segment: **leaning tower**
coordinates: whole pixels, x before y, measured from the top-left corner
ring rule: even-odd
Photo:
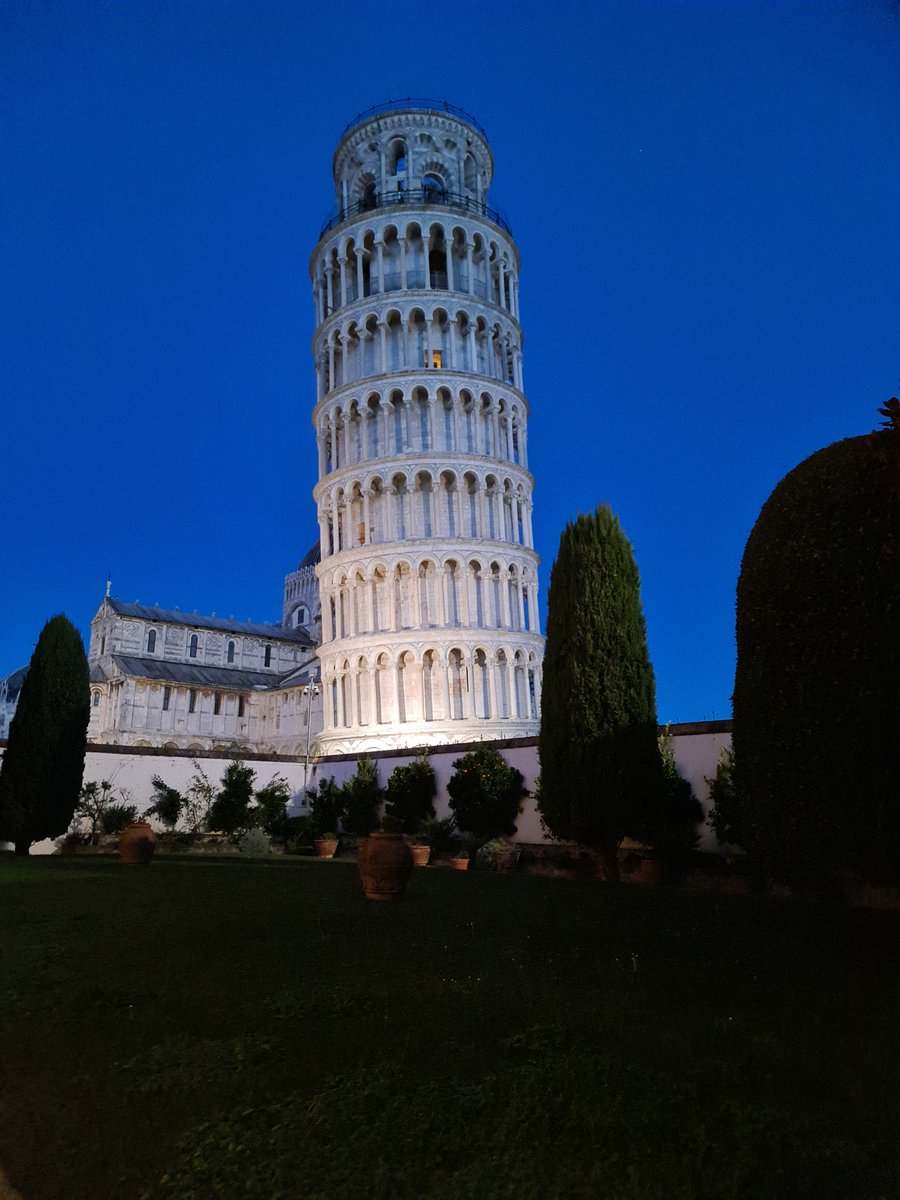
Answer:
[[[543,642],[538,623],[538,560],[532,540],[532,477],[528,470],[527,403],[523,391],[518,287],[519,257],[508,223],[488,202],[494,162],[484,131],[472,116],[441,102],[406,100],[381,105],[358,116],[344,131],[333,158],[337,208],[322,230],[310,263],[317,317],[314,345],[317,379],[318,482],[315,491],[322,545],[318,574],[322,621],[321,674],[324,691],[323,751],[337,753],[534,735],[538,729]]]

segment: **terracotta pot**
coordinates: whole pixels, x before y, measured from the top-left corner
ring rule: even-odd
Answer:
[[[422,845],[412,844],[410,848],[414,865],[417,866],[424,866],[429,864],[431,853],[431,848],[427,845]]]
[[[467,871],[469,868],[469,859],[468,855],[463,857],[456,857],[448,859],[447,862],[450,868],[459,871]]]
[[[520,850],[513,848],[496,852],[495,857],[495,870],[499,873],[513,873],[517,868],[520,857]]]
[[[335,855],[339,844],[339,839],[333,838],[318,838],[314,840],[315,853],[317,857],[328,859],[332,859]]]
[[[130,823],[121,833],[119,839],[119,858],[121,862],[130,865],[149,865],[157,846],[157,836],[148,822],[143,820],[137,820]]]
[[[664,864],[657,859],[649,858],[644,858],[641,861],[637,876],[638,882],[651,886],[657,886],[662,883],[664,876]]]
[[[358,853],[358,868],[366,897],[375,900],[399,900],[403,896],[406,885],[413,868],[413,855],[401,834],[384,831],[375,831],[363,844]]]

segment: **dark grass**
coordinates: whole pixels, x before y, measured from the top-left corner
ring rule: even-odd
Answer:
[[[896,916],[743,897],[431,869],[418,871],[399,906],[365,902],[352,863],[160,858],[147,870],[98,859],[14,861],[0,858],[0,1161],[27,1200],[302,1198],[630,1197],[639,1200],[900,1197],[900,986]]]

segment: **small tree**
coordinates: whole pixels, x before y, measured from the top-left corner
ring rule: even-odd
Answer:
[[[0,767],[0,839],[14,842],[16,854],[27,855],[32,842],[65,834],[74,814],[82,784],[90,706],[89,671],[81,637],[72,623],[62,614],[47,621],[37,643],[10,727],[7,749]]]
[[[198,760],[193,760],[194,774],[189,781],[186,791],[183,815],[187,833],[193,836],[206,828],[210,810],[215,796],[215,790],[209,778]]]
[[[413,762],[395,767],[387,782],[385,811],[387,815],[398,821],[403,832],[407,834],[417,833],[423,821],[436,818],[433,800],[437,790],[435,772],[430,762],[427,750],[423,750]]]
[[[109,804],[102,816],[102,826],[104,834],[111,835],[121,833],[137,816],[137,806],[123,801]]]
[[[103,817],[106,811],[112,803],[113,788],[110,781],[89,781],[82,786],[75,809],[75,815],[90,822],[90,841],[92,845],[96,844],[103,826]]]
[[[291,796],[290,786],[285,778],[277,774],[270,782],[255,792],[257,806],[256,817],[257,824],[271,836],[283,836],[287,814],[287,805]]]
[[[735,794],[734,781],[734,753],[732,747],[721,749],[715,775],[711,777],[705,777],[712,803],[708,818],[708,823],[720,841],[733,844],[742,845],[742,834],[740,826],[740,816]]]
[[[516,832],[515,819],[521,810],[521,801],[527,794],[522,775],[518,770],[506,764],[499,752],[493,746],[483,746],[453,762],[454,773],[448,784],[450,804],[457,826],[465,833],[470,833],[480,840],[486,840],[500,836],[510,836]]]
[[[625,835],[648,841],[657,830],[664,791],[657,733],[654,677],[648,651],[638,572],[630,544],[609,506],[601,506],[591,515],[581,515],[564,529],[550,579],[539,751],[541,766],[540,813],[553,836],[578,841],[600,852],[608,881],[619,881],[617,848]]]
[[[318,787],[308,788],[307,793],[310,808],[309,819],[310,828],[314,837],[322,837],[326,835],[336,835],[343,811],[343,797],[341,789],[332,778],[320,780]]]
[[[229,765],[224,773],[221,786],[210,807],[207,819],[207,827],[233,837],[250,828],[254,823],[251,805],[255,775],[253,769],[245,765],[240,759]]]
[[[151,780],[153,788],[153,802],[146,811],[147,816],[156,816],[168,831],[172,832],[177,825],[185,805],[185,797],[176,789],[167,785],[159,775],[154,775]]]
[[[342,788],[342,822],[344,830],[350,834],[366,838],[378,826],[380,808],[385,794],[378,784],[377,764],[370,757],[364,756],[358,760],[356,773]]]
[[[662,793],[660,809],[652,837],[652,844],[670,871],[676,871],[683,866],[691,851],[695,850],[699,842],[699,826],[703,819],[703,808],[694,793],[691,784],[680,775],[675,759],[673,740],[668,728],[658,739],[662,769]]]

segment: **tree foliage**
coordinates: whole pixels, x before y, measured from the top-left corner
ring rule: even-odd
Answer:
[[[159,775],[154,775],[151,780],[153,791],[152,797],[153,803],[146,810],[146,816],[156,816],[168,830],[174,831],[185,807],[185,797],[176,789],[166,784]]]
[[[462,831],[484,840],[501,836],[510,836],[516,832],[515,820],[521,810],[521,801],[527,793],[521,772],[507,764],[498,750],[491,746],[483,746],[453,762],[454,774],[448,783],[449,803],[457,826]]]
[[[870,435],[843,440],[813,454],[784,478],[764,505],[745,549],[737,591],[737,663],[734,696],[735,783],[741,842],[771,873],[815,877],[846,867],[875,882],[900,881],[900,741],[896,727],[900,696],[900,420],[894,419],[900,407],[895,400],[881,409],[889,427]]]
[[[288,782],[282,775],[276,775],[270,782],[255,792],[256,807],[256,821],[260,828],[271,836],[283,836],[287,817],[287,806],[291,796],[291,790]]]
[[[402,832],[409,834],[417,833],[423,821],[435,818],[434,798],[437,788],[434,770],[430,762],[427,750],[423,750],[413,762],[395,767],[387,782],[385,811],[386,815],[398,821]]]
[[[314,837],[322,837],[328,835],[336,835],[343,811],[343,801],[342,790],[332,777],[320,780],[318,786],[306,789],[309,806],[309,826]]]
[[[82,785],[90,702],[89,671],[81,637],[72,623],[62,614],[48,620],[37,642],[9,731],[9,740],[0,770],[0,839],[14,842],[17,853],[26,854],[32,842],[64,834],[72,819]]]
[[[207,819],[208,828],[233,837],[255,825],[255,818],[251,808],[255,772],[242,761],[238,760],[229,764],[223,775],[221,786],[210,807]]]
[[[362,837],[366,837],[378,827],[380,811],[384,796],[383,790],[379,786],[376,760],[364,755],[357,762],[357,770],[353,777],[345,783],[341,791],[341,822],[346,833]]]
[[[721,749],[715,775],[706,779],[712,804],[708,820],[719,841],[731,844],[743,845],[743,837],[740,825],[740,814],[738,809],[734,785],[734,754],[732,747]]]
[[[599,850],[609,878],[618,879],[617,847],[625,835],[651,842],[659,831],[664,792],[658,744],[654,676],[649,657],[637,569],[631,546],[614,514],[605,504],[589,515],[581,515],[564,529],[550,579],[539,751],[541,766],[540,813],[553,836],[574,840]]]

